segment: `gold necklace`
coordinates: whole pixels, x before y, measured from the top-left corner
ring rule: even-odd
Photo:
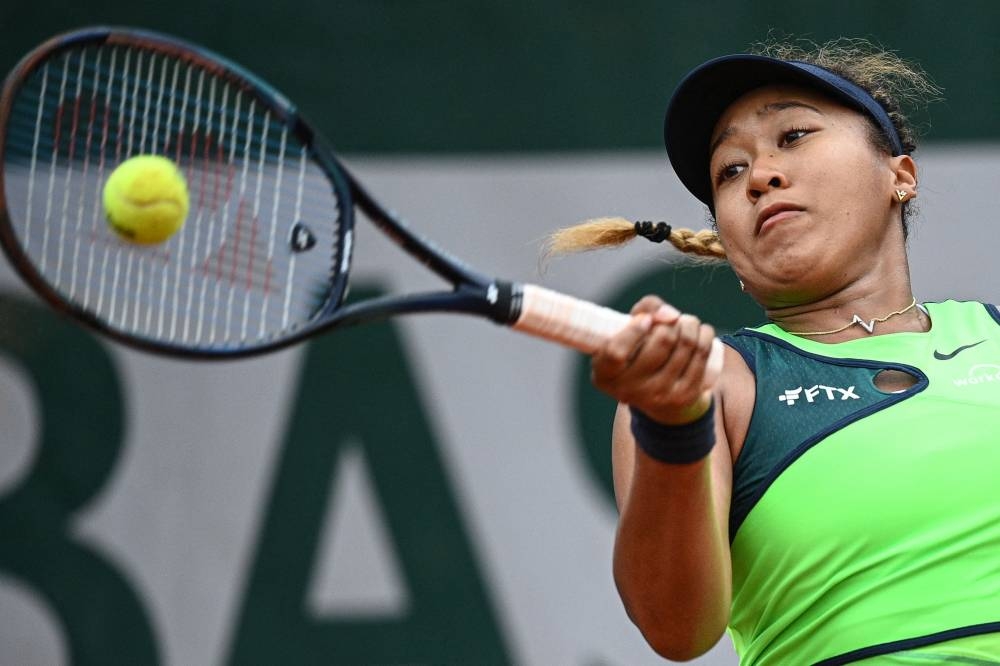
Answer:
[[[827,335],[841,332],[849,328],[854,325],[858,325],[865,329],[868,334],[873,334],[875,323],[882,323],[894,316],[902,314],[912,309],[916,306],[916,300],[914,297],[910,304],[904,308],[890,313],[880,318],[872,319],[866,322],[859,315],[854,314],[852,321],[845,325],[839,328],[826,331],[802,332],[791,332],[799,336],[816,336]]]

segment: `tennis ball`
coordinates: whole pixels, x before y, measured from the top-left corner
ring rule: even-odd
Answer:
[[[185,179],[175,163],[168,159],[157,155],[138,155],[123,161],[109,176],[103,189],[103,200],[107,221],[112,230],[126,240],[141,244],[152,244],[164,242],[181,228],[189,210],[189,197]]]

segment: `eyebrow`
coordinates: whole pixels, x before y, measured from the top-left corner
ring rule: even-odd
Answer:
[[[823,116],[822,110],[812,105],[800,101],[789,100],[790,101],[774,102],[765,105],[757,111],[757,116],[764,116],[779,111],[795,108],[803,108],[814,112]],[[735,134],[735,128],[732,126],[727,126],[711,144],[709,154],[710,159],[718,147],[726,140]]]

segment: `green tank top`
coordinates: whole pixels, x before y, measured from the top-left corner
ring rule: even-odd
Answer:
[[[925,305],[933,324],[930,332],[878,335],[833,345],[790,335],[774,325],[742,330],[724,340],[743,356],[756,378],[756,399],[748,434],[734,469],[730,531],[733,572],[733,598],[729,631],[743,666],[864,663],[876,664],[931,663],[943,654],[953,663],[974,663],[992,648],[1000,661],[1000,314],[994,305],[949,301]],[[915,385],[899,393],[883,393],[873,380],[885,368],[909,373]]]

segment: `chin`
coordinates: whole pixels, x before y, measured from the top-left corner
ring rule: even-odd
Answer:
[[[818,276],[817,268],[818,264],[815,256],[803,253],[802,255],[783,254],[779,260],[769,261],[766,267],[762,266],[760,272],[765,280],[782,289],[800,289],[806,284],[816,281]]]
[[[755,285],[752,291],[755,299],[765,307],[780,307],[796,305],[814,300],[830,292],[830,280],[824,280],[819,277],[816,272],[808,269],[813,264],[805,263],[797,266],[792,270],[782,273],[770,273],[755,280]]]

